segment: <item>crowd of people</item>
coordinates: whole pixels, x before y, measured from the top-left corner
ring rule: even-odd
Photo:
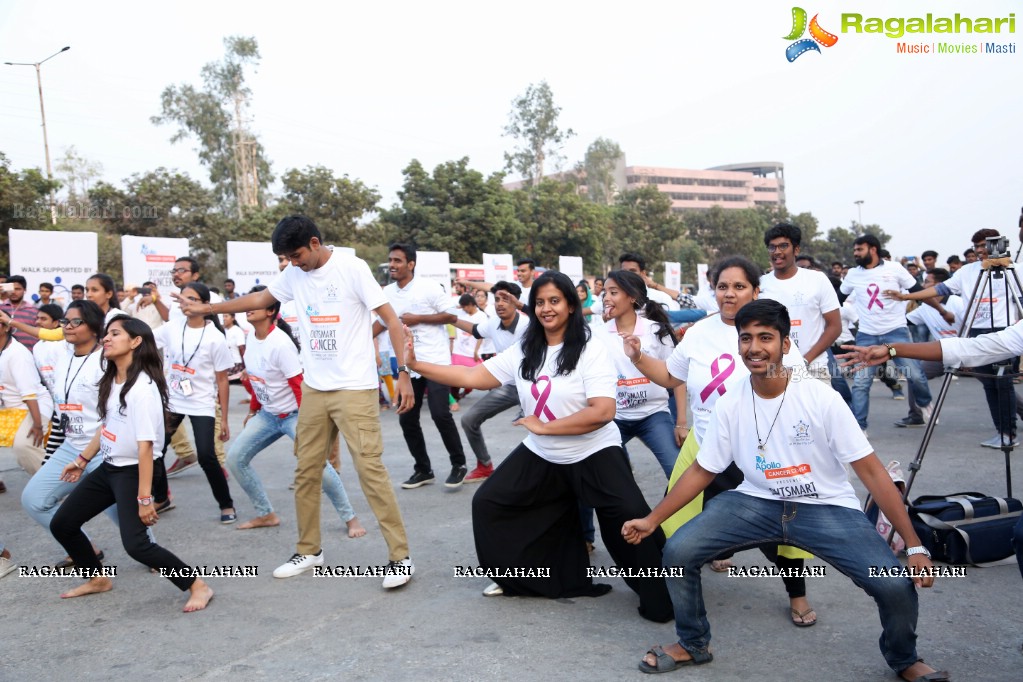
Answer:
[[[65,550],[56,567],[81,569],[89,580],[61,596],[74,597],[110,590],[113,582],[99,572],[105,556],[82,529],[88,520],[106,510],[131,558],[154,569],[167,569],[176,587],[189,592],[184,611],[202,610],[214,595],[210,585],[174,570],[187,565],[157,543],[152,529],[175,505],[168,480],[201,466],[223,525],[239,518],[230,480],[242,488],[255,515],[236,527],[246,530],[281,525],[252,460],[283,435],[294,440],[297,541],[293,556],[272,572],[275,578],[291,578],[324,563],[320,527],[321,491],[326,493],[353,538],[366,535],[338,473],[341,436],[389,553],[383,588],[407,585],[415,571],[395,487],[382,461],[380,408],[394,408],[411,460],[411,474],[399,487],[413,491],[436,481],[420,418],[424,401],[449,457],[448,488],[481,483],[472,499],[472,525],[479,566],[495,577],[485,596],[597,597],[611,590],[587,572],[596,531],[638,599],[639,615],[661,623],[674,620],[679,641],[649,650],[638,667],[648,673],[712,661],[700,576],[702,568],[728,571],[733,553],[758,547],[782,574],[793,626],[812,627],[819,617],[807,598],[804,562],[816,556],[837,567],[878,602],[885,662],[904,679],[949,679],[920,661],[916,649],[917,587],[931,586],[929,555],[914,531],[898,491],[868,442],[871,383],[880,378],[911,408],[896,428],[924,426],[934,417],[928,379],[942,373],[941,359],[1019,362],[1018,339],[1000,340],[1020,317],[1008,276],[987,292],[986,305],[968,307],[983,275],[991,229],[973,234],[973,248],[939,268],[933,251],[895,263],[872,234],[856,238],[852,266],[834,261],[826,273],[802,249],[800,228],[781,222],[763,235],[772,268],[766,273],[741,255],[714,263],[700,292],[675,291],[653,281],[641,254],[622,253],[617,270],[576,282],[525,257],[516,263],[516,282],[453,281],[454,297],[433,281],[416,275],[416,248],[404,242],[389,246],[390,285],[380,287],[365,262],[326,245],[312,220],[294,215],[278,223],[270,239],[282,272],[268,284],[240,294],[230,279],[219,289],[206,285],[196,259],[179,257],[170,273],[177,291],[163,298],[152,281],[120,290],[102,273],[75,287],[65,309],[54,303],[52,284],[40,285],[37,306],[26,301],[24,278],[9,276],[0,307],[0,440],[30,477],[21,494],[23,507]],[[880,580],[868,578],[869,567],[898,566],[898,559],[863,514],[847,475],[853,470],[905,541],[910,576]],[[989,447],[1016,446],[1016,399],[1012,378],[982,377],[996,435],[980,444]],[[627,445],[636,438],[652,452],[669,486],[663,500],[651,511],[632,473]],[[526,437],[506,455],[487,443],[483,423],[513,408]],[[229,381],[241,380],[249,395],[242,432],[231,439]],[[481,392],[459,421],[476,462],[470,470],[454,414],[469,391]],[[949,346],[967,329],[983,347]],[[14,568],[10,552],[0,544],[0,577]],[[172,467],[164,464],[170,447],[177,456]]]

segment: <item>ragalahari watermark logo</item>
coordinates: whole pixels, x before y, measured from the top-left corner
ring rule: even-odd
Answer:
[[[838,37],[822,28],[818,22],[818,14],[814,16],[807,25],[807,12],[799,7],[792,7],[792,29],[788,35],[784,36],[785,40],[795,41],[786,48],[785,54],[788,61],[793,62],[799,57],[809,51],[821,52],[819,45],[826,47],[833,47],[838,41]],[[801,38],[808,29],[811,38]]]

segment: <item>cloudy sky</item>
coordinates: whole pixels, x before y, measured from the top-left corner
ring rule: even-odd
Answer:
[[[513,98],[532,83],[547,79],[562,110],[561,122],[577,132],[563,152],[573,164],[598,135],[618,141],[631,165],[701,168],[730,163],[769,160],[785,163],[788,207],[817,215],[824,229],[857,221],[856,200],[862,200],[862,218],[894,235],[891,250],[900,256],[934,248],[944,257],[964,249],[973,230],[991,226],[1013,236],[1023,201],[1023,39],[1023,12],[1018,12],[1016,33],[906,36],[903,40],[979,44],[986,38],[1017,46],[1014,54],[897,54],[895,38],[841,31],[842,13],[884,18],[922,16],[1006,17],[1022,5],[1004,0],[913,1],[797,0],[839,43],[786,62],[793,3],[774,0],[717,2],[470,2],[306,3],[175,2],[153,10],[138,2],[0,2],[0,61],[35,62],[69,44],[72,48],[41,67],[52,159],[69,146],[101,164],[109,182],[164,165],[206,180],[190,141],[171,145],[172,128],[152,126],[161,91],[171,83],[200,83],[200,67],[223,56],[223,36],[255,36],[263,61],[250,81],[253,92],[252,122],[277,172],[318,163],[377,187],[389,205],[402,182],[401,169],[414,157],[428,167],[466,155],[485,174],[500,169],[511,141],[501,136]],[[45,166],[34,68],[0,66],[0,147],[16,167]]]

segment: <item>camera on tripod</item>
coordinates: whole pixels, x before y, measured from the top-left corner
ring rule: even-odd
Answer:
[[[985,240],[988,258],[993,259],[1006,258],[1011,257],[1009,251],[1009,242],[1007,237],[1003,236],[997,236],[995,237],[987,237]]]

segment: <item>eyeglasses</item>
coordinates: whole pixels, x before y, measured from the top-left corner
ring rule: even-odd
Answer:
[[[767,250],[772,253],[779,251],[783,252],[787,251],[791,248],[792,244],[790,243],[781,243],[779,244],[771,244],[767,245]]]
[[[57,321],[63,327],[69,327],[73,329],[77,328],[84,324],[85,320],[82,318],[69,319],[67,318],[62,318]]]
[[[183,274],[192,272],[190,268],[174,268],[169,271],[173,274]]]

